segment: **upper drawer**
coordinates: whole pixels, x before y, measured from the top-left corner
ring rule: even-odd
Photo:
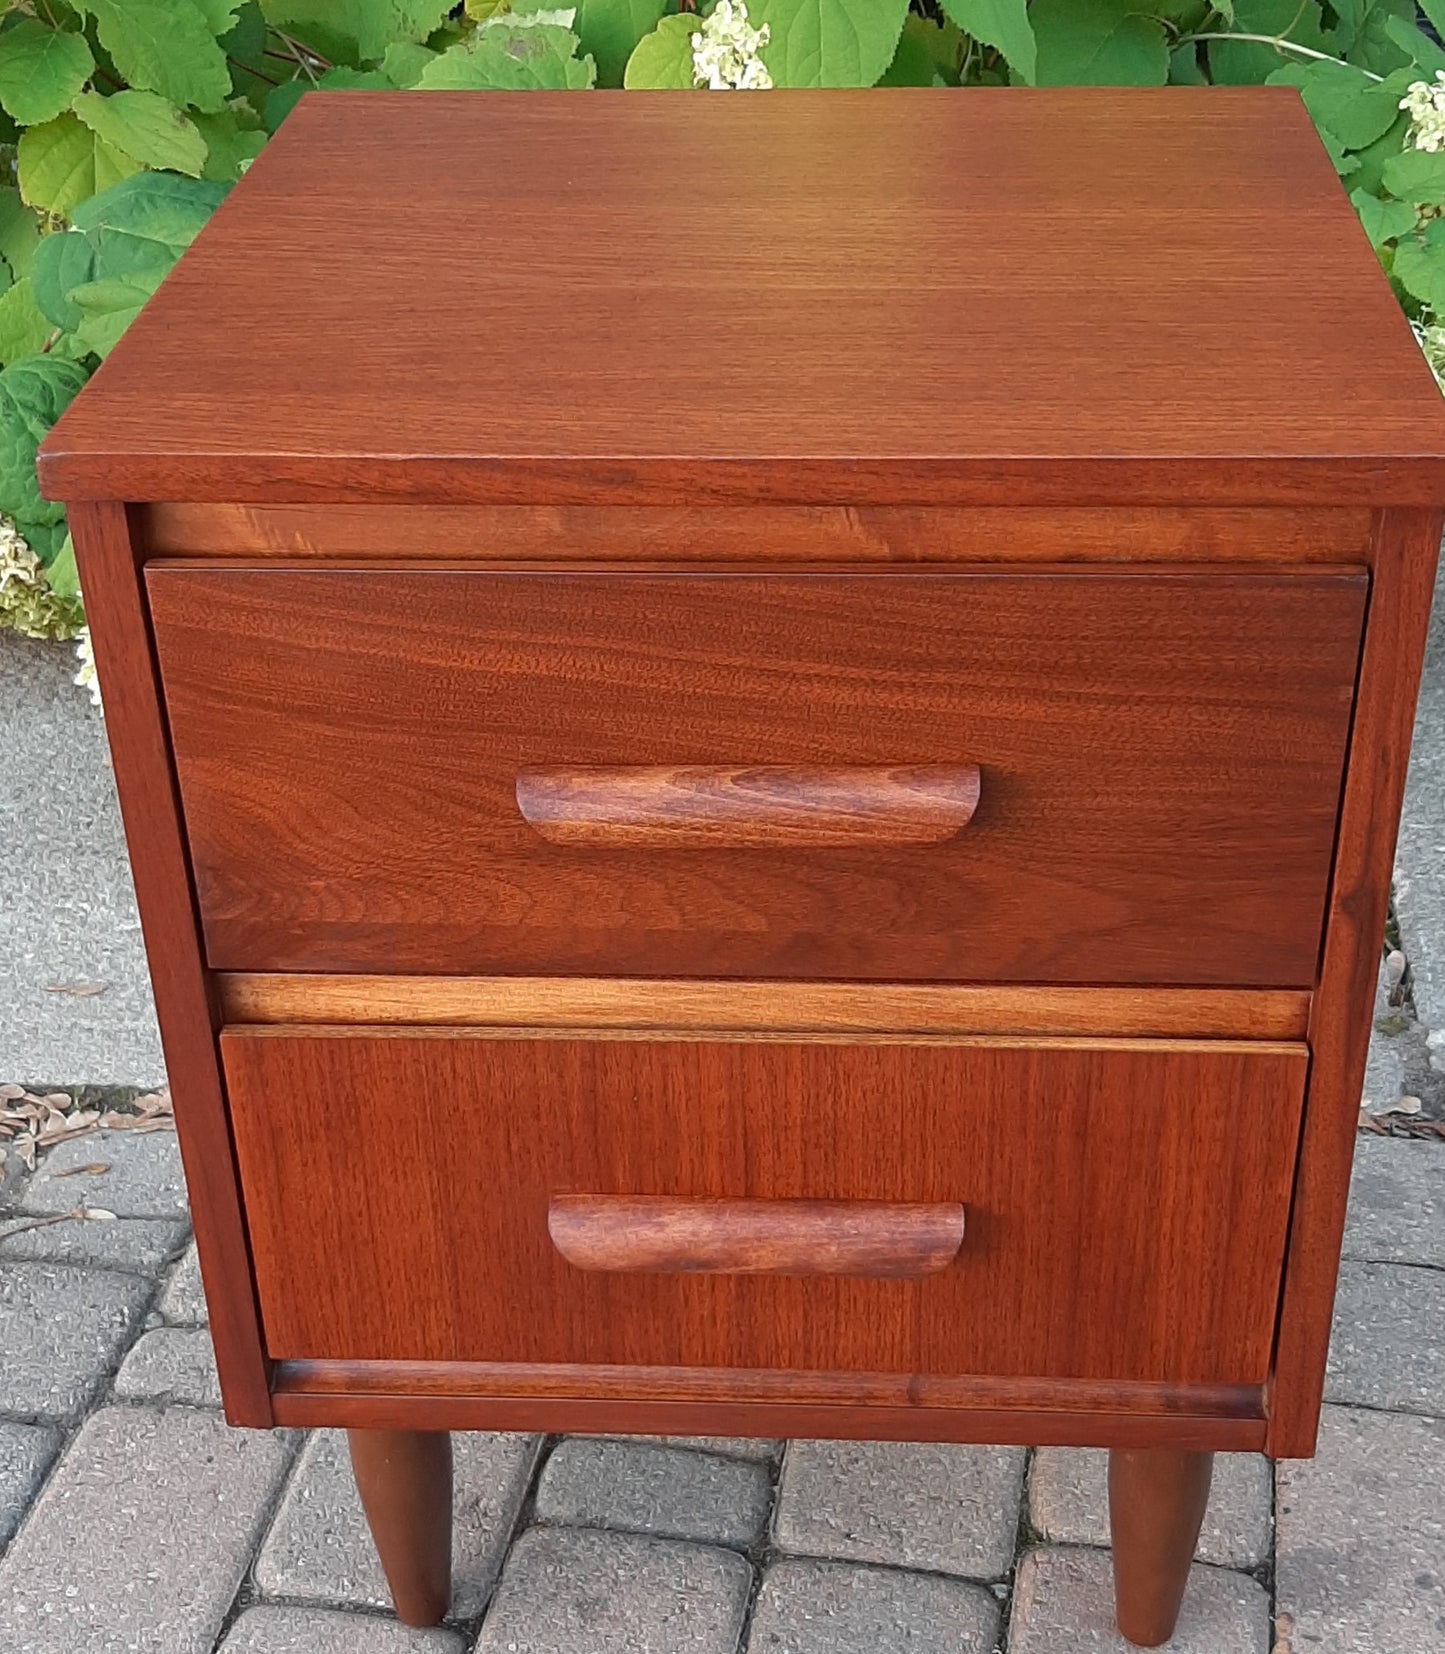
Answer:
[[[1366,588],[1364,573],[1018,571],[740,574],[227,567],[158,563],[148,570],[150,598],[210,963],[223,969],[587,973],[1306,985],[1314,974]]]

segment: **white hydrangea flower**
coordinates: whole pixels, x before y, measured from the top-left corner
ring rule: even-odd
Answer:
[[[0,515],[0,630],[12,629],[24,636],[36,639],[64,640],[75,637],[82,623],[80,604],[73,599],[60,597],[52,590],[41,564],[33,549],[9,518]]]
[[[40,564],[33,551],[9,519],[0,516],[0,593],[13,583],[20,587],[34,585],[41,577]]]
[[[712,90],[760,90],[773,88],[773,81],[759,54],[770,38],[770,28],[766,23],[760,28],[750,27],[745,0],[718,0],[715,7],[691,38],[695,82]]]
[[[1411,143],[1415,149],[1433,153],[1445,150],[1445,70],[1437,71],[1435,85],[1421,80],[1413,83],[1398,106],[1409,113],[1412,122]]]
[[[65,639],[74,636],[80,624],[79,605],[71,600],[57,597],[49,585],[38,557],[10,519],[0,516],[0,629],[8,628],[34,639]]]
[[[72,682],[89,691],[92,704],[98,708],[103,705],[97,676],[89,625],[81,629],[76,639],[76,653],[80,666]]]

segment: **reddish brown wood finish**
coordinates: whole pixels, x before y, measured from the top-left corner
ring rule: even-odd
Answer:
[[[1380,516],[1374,556],[1374,577],[1336,855],[1323,963],[1310,1021],[1312,1072],[1295,1190],[1272,1395],[1269,1444],[1275,1457],[1309,1456],[1314,1450],[1377,972],[1389,896],[1393,858],[1442,524],[1440,513],[1390,511]]]
[[[1136,507],[1127,503],[1106,508],[940,507],[931,508],[800,506],[619,507],[378,505],[274,506],[168,503],[136,508],[150,555],[402,560],[537,561],[687,564],[702,562],[1023,563],[1076,561],[1358,563],[1368,556],[1373,515],[1366,509]]]
[[[1292,1041],[1306,1034],[1310,995],[1304,991],[1141,988],[1071,988],[944,986],[934,984],[672,981],[619,978],[360,977],[229,973],[216,979],[223,1020],[236,1023],[473,1026],[545,1027],[776,1033],[834,1032],[926,1034],[1090,1035],[1100,1037],[1220,1037]]]
[[[1165,1643],[1173,1634],[1208,1501],[1212,1474],[1212,1453],[1115,1448],[1110,1452],[1108,1483],[1117,1622],[1121,1634],[1136,1646],[1155,1647]]]
[[[548,1231],[559,1252],[576,1268],[606,1272],[814,1275],[903,1279],[937,1273],[954,1261],[965,1235],[965,1210],[959,1203],[908,1204],[873,1201],[693,1199],[627,1195],[555,1195],[548,1203]]]
[[[931,1041],[862,1043],[380,1034],[230,1029],[221,1035],[269,1350],[275,1358],[713,1367],[812,1372],[1088,1378],[1208,1385],[1258,1385],[1267,1376],[1304,1048],[1203,1042]],[[969,1239],[948,1269],[920,1280],[589,1274],[567,1265],[547,1235],[548,1202],[570,1192],[710,1198],[959,1202],[968,1209]],[[353,1118],[388,1120],[389,1174],[377,1178],[373,1143]],[[346,1118],[326,1107],[286,1107],[289,1096],[346,1098]]]
[[[353,1474],[398,1617],[404,1624],[421,1627],[439,1624],[448,1610],[450,1597],[453,1461],[449,1434],[433,1432],[350,1429],[348,1437]]]
[[[753,976],[1309,986],[1315,970],[1366,581],[1359,572],[1016,571],[661,575],[160,565],[148,579],[210,963],[224,969]],[[605,850],[545,844],[520,817],[514,793],[518,772],[536,765],[731,764],[981,766],[987,787],[967,831],[937,845],[815,849]]]
[[[679,99],[662,93],[350,95],[305,98],[44,446],[44,483],[67,498],[335,501],[1091,505],[1434,503],[1445,491],[1445,410],[1295,90],[1289,88],[781,92],[765,100]],[[1203,295],[1229,296],[1229,349],[1199,350],[1196,317]],[[466,300],[487,271],[486,303]]]
[[[759,1373],[735,1369],[544,1368],[463,1363],[287,1362],[277,1363],[274,1402],[278,1423],[301,1426],[346,1424],[381,1429],[557,1430],[590,1433],[700,1434],[714,1427],[725,1435],[1047,1445],[1166,1446],[1203,1451],[1259,1451],[1266,1431],[1260,1387],[1177,1386],[1112,1382],[970,1378],[954,1380],[846,1374]]]
[[[227,1418],[234,1424],[267,1425],[272,1422],[267,1361],[264,1357],[228,1121],[218,1072],[209,982],[203,968],[186,849],[142,590],[125,508],[117,503],[75,504],[70,517],[99,674],[105,686],[107,728],[168,1073]]]
[[[1142,1643],[1168,1636],[1203,1508],[1211,1449],[1313,1450],[1372,986],[1445,484],[1445,409],[1295,93],[1284,89],[1009,91],[713,98],[344,96],[306,99],[43,446],[41,477],[71,503],[230,1418],[393,1432],[354,1439],[358,1480],[403,1617],[429,1624],[445,1609],[447,1453],[444,1426],[1110,1444],[1121,1627]],[[823,1201],[967,1209],[967,1244],[903,1247],[919,1278],[635,1272],[634,1265],[776,1266],[755,1217]],[[981,766],[983,795],[903,816],[918,842],[859,843],[858,772],[906,774]],[[760,843],[716,802],[779,770],[810,780],[812,841]],[[629,844],[557,843],[602,769]],[[1230,350],[1200,354],[1190,332],[1201,294],[1230,297]],[[548,1238],[548,1216],[582,1224],[596,1273],[567,1264]],[[332,1027],[217,1031],[221,1006],[242,1017],[337,1016]],[[1085,1040],[915,1036],[960,1026],[1089,1033]],[[1309,1101],[1304,1047],[1232,1044],[1227,1035],[1297,1031],[1309,1003]],[[818,841],[817,773],[856,778]],[[210,570],[159,565],[141,588],[136,561],[170,552],[211,558]],[[1185,1029],[1226,1038],[1129,1043],[1100,1035]],[[395,1162],[379,1177],[369,1122],[382,1116]],[[817,1266],[792,1217],[782,1262]],[[469,290],[489,271],[488,303],[435,306]],[[666,1203],[665,1244],[638,1224]]]
[[[980,777],[977,765],[845,766],[600,766],[554,765],[523,770],[516,780],[516,800],[522,816],[548,843],[601,849],[752,848],[841,848],[942,843],[967,825],[979,801]]]

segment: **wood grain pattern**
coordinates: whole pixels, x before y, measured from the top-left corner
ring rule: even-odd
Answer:
[[[1109,1457],[1108,1484],[1117,1627],[1125,1639],[1139,1647],[1157,1647],[1167,1642],[1174,1632],[1207,1506],[1213,1470],[1212,1454],[1202,1452],[1114,1449]]]
[[[712,1429],[737,1436],[944,1441],[1027,1445],[1158,1446],[1257,1452],[1264,1439],[1262,1389],[1085,1381],[754,1372],[737,1369],[588,1367],[544,1368],[511,1365],[288,1361],[276,1364],[274,1404],[279,1422],[305,1427],[340,1422],[383,1429],[412,1428],[698,1434]]]
[[[764,100],[678,99],[665,94],[371,95],[305,98],[44,444],[45,487],[68,498],[312,501],[923,504],[1433,503],[1445,492],[1445,408],[1293,88],[1041,89],[784,92]],[[1201,352],[1194,323],[1203,294],[1230,298],[1229,349]],[[487,303],[474,302],[478,270],[488,271]]]
[[[350,559],[587,562],[692,564],[714,562],[1046,562],[1090,561],[1318,563],[1364,562],[1372,539],[1372,513],[1366,509],[1154,507],[1120,505],[1108,508],[938,507],[931,509],[761,506],[631,507],[373,505],[273,506],[166,502],[136,508],[149,555]]]
[[[450,1605],[453,1461],[450,1437],[442,1432],[351,1429],[348,1438],[353,1475],[398,1617],[406,1625],[422,1627],[440,1624]]]
[[[267,1362],[263,1350],[235,1164],[214,1040],[215,1019],[203,964],[176,787],[140,580],[125,510],[119,503],[79,503],[71,508],[69,519],[84,588],[98,671],[105,684],[106,726],[146,948],[211,1324],[226,1416],[233,1424],[258,1426],[272,1423]]]
[[[996,1412],[1010,1408],[1055,1413],[1153,1414],[1162,1417],[1202,1417],[1262,1423],[1265,1417],[1263,1392],[1258,1385],[1193,1384],[1049,1377],[756,1370],[736,1368],[462,1362],[359,1360],[289,1360],[275,1365],[276,1393],[372,1397],[408,1390],[425,1399],[531,1397],[564,1400],[719,1403],[730,1398],[744,1403],[888,1408],[912,1405],[933,1410]]]
[[[653,1196],[556,1194],[548,1202],[548,1231],[559,1252],[576,1268],[607,1272],[820,1275],[903,1279],[937,1273],[953,1261],[965,1236],[965,1210],[959,1203],[910,1204],[875,1201],[692,1199]]]
[[[1307,987],[1314,979],[1365,585],[1360,572],[1015,571],[655,575],[154,565],[148,580],[210,961],[218,969],[1006,981]],[[940,845],[790,850],[600,851],[544,844],[517,815],[514,778],[527,766],[729,763],[756,765],[980,765],[988,788],[966,832]]]
[[[768,1030],[754,1032],[656,1028],[599,1028],[500,1026],[366,1026],[353,1024],[336,1026],[251,1025],[233,1030],[255,1040],[284,1040],[305,1038],[320,1044],[366,1036],[384,1039],[400,1035],[418,1041],[563,1041],[582,1039],[621,1044],[732,1043],[754,1046],[771,1042],[785,1045],[914,1046],[944,1049],[996,1049],[1003,1045],[1018,1045],[1032,1052],[1077,1052],[1097,1048],[1102,1036],[1041,1035],[1004,1040],[992,1035],[914,1034],[889,1030],[861,1033],[826,1031],[791,1033]],[[1110,1038],[1106,1041],[1108,1050],[1155,1054],[1204,1050],[1230,1056],[1295,1055],[1300,1047],[1291,1041],[1173,1038]]]
[[[279,1359],[466,1361],[1124,1379],[1182,1384],[1259,1385],[1267,1372],[1305,1055],[1303,1047],[990,1041],[891,1043],[530,1038],[291,1033],[227,1029],[221,1037],[270,1354]],[[555,1195],[581,1192],[709,1198],[958,1202],[968,1208],[969,1240],[948,1270],[919,1280],[596,1274],[572,1269],[551,1245],[546,1210]],[[388,1120],[389,1175],[377,1178],[372,1141],[349,1116]],[[282,1095],[345,1099],[345,1108],[277,1106]],[[430,1128],[440,1098],[448,1099],[444,1133]]]
[[[937,984],[665,981],[649,979],[295,975],[223,973],[215,980],[219,1004],[225,1022],[277,1024],[402,1024],[657,1028],[749,1032],[867,1032],[1227,1037],[1295,1041],[1306,1033],[1310,995],[1291,990],[941,986]]]
[[[1390,891],[1393,859],[1442,525],[1440,512],[1382,512],[1375,551],[1375,572],[1336,856],[1320,982],[1310,1015],[1312,1075],[1294,1194],[1286,1280],[1281,1309],[1270,1425],[1270,1452],[1278,1457],[1309,1456],[1314,1450],[1378,966]]]
[[[524,820],[550,844],[606,849],[809,848],[937,844],[953,836],[971,820],[981,792],[977,765],[845,766],[734,765],[610,766],[554,765],[524,769],[516,778],[516,801]]]

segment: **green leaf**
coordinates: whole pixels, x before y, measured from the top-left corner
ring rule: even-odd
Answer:
[[[222,182],[234,182],[265,145],[267,134],[259,118],[243,100],[236,100],[230,108],[214,114],[199,114],[193,119],[206,147],[206,157],[201,174],[204,179]]]
[[[664,17],[655,30],[640,41],[628,60],[624,75],[624,86],[628,89],[695,89],[696,83],[690,37],[698,30],[699,19],[694,13]]]
[[[102,358],[107,355],[168,274],[168,268],[155,267],[138,271],[127,277],[98,280],[75,288],[69,296],[71,300],[83,313],[83,319],[75,331],[77,336],[89,349]]]
[[[935,51],[930,49],[929,35],[941,37],[943,33],[941,25],[911,14],[905,21],[893,61],[877,84],[881,86],[932,87],[940,72]]]
[[[134,87],[155,92],[180,106],[194,106],[209,113],[221,109],[232,90],[226,57],[197,0],[73,0],[76,9],[95,18],[100,43],[113,60],[120,75]]]
[[[390,0],[261,0],[262,11],[268,22],[292,34],[329,61],[359,66],[364,59],[379,57],[393,37],[394,14]]]
[[[162,173],[142,173],[78,208],[73,222],[85,235],[65,237],[70,241],[86,241],[94,250],[94,262],[88,271],[80,263],[78,254],[69,255],[75,262],[64,268],[67,313],[73,327],[80,328],[82,308],[74,298],[76,286],[103,281],[124,280],[152,290],[195,236],[225,193],[225,185]]]
[[[357,67],[380,59],[389,45],[399,41],[424,41],[439,25],[451,7],[444,0],[261,0],[262,10],[269,22],[299,37],[332,63]]]
[[[1407,242],[1396,247],[1392,272],[1411,295],[1433,310],[1445,313],[1445,248],[1430,248]]]
[[[556,89],[584,89],[592,85],[596,67],[590,56],[577,60],[578,38],[568,29],[549,23],[538,23],[512,17],[501,17],[479,28],[471,39],[442,53],[427,66],[417,84],[421,90],[499,89],[504,90]]]
[[[85,382],[86,372],[77,364],[48,355],[25,357],[0,370],[0,512],[21,523],[56,524],[63,518],[63,506],[41,498],[35,474],[35,454],[41,440]]]
[[[16,527],[29,544],[46,574],[48,584],[50,569],[62,549],[66,531],[63,515],[56,523],[40,523],[32,521],[17,521]]]
[[[280,62],[267,56],[268,44],[267,25],[257,0],[243,0],[232,29],[219,41],[229,61],[233,90],[258,111],[275,83]],[[227,106],[234,108],[236,99],[230,99]]]
[[[311,89],[311,81],[299,75],[288,81],[283,82],[266,95],[262,111],[263,120],[268,133],[274,134],[304,94]]]
[[[1385,76],[1409,62],[1408,55],[1390,38],[1389,29],[1392,22],[1397,19],[1414,23],[1415,14],[1414,0],[1371,0],[1354,39],[1344,53],[1348,60]]]
[[[52,325],[69,331],[77,327],[82,318],[81,312],[67,300],[71,288],[96,277],[96,249],[86,234],[71,231],[53,233],[43,239],[37,251],[32,268],[33,295],[36,304]]]
[[[597,85],[610,88],[621,88],[627,63],[640,40],[657,27],[665,12],[667,0],[579,0],[575,26],[583,50],[591,54],[597,63]]]
[[[210,32],[219,38],[227,35],[234,25],[243,0],[196,0]]]
[[[40,239],[39,224],[35,212],[22,201],[17,188],[0,188],[0,253],[17,279],[29,273],[35,250]]]
[[[1139,15],[1131,0],[1090,0],[1086,6],[1075,0],[1035,0],[1030,13],[1037,44],[1037,84],[1045,85],[1164,85],[1169,73],[1169,51],[1163,27],[1153,18]]]
[[[1237,0],[1234,28],[1239,32],[1278,37],[1314,50],[1329,51],[1330,43],[1323,32],[1321,8],[1317,0]],[[1212,77],[1220,84],[1261,84],[1282,67],[1301,60],[1286,49],[1251,42],[1213,41],[1207,45]]]
[[[770,28],[770,40],[759,52],[777,87],[866,87],[876,83],[893,59],[908,9],[908,0],[759,0],[749,8],[750,23]]]
[[[135,175],[80,205],[71,217],[77,229],[153,242],[178,255],[195,237],[228,192],[224,184],[157,173]]]
[[[83,34],[67,33],[32,19],[24,19],[0,34],[0,103],[14,120],[27,127],[45,123],[60,114],[83,87],[94,68],[94,59]]]
[[[1290,65],[1269,75],[1268,84],[1290,84],[1299,88],[1306,108],[1322,132],[1329,132],[1342,150],[1362,149],[1386,133],[1397,119],[1403,87],[1375,81],[1363,69],[1345,63],[1317,61]]]
[[[56,596],[65,599],[79,600],[81,594],[73,540],[70,533],[66,532],[58,550],[49,562],[43,560],[47,582]]]
[[[1197,44],[1189,41],[1173,49],[1170,54],[1169,83],[1175,85],[1202,85],[1209,84],[1200,65]]]
[[[1417,215],[1413,206],[1408,203],[1396,200],[1383,200],[1362,190],[1356,190],[1351,196],[1366,234],[1371,242],[1377,249],[1386,243],[1406,234],[1414,227]]]
[[[392,0],[396,21],[393,27],[393,38],[410,42],[424,42],[441,27],[453,9],[453,0]],[[373,53],[376,58],[381,53]]]
[[[1368,0],[1330,0],[1330,8],[1334,15],[1335,21],[1332,33],[1334,48],[1343,54],[1356,43],[1368,8]]]
[[[438,54],[426,46],[408,42],[397,42],[389,46],[381,61],[381,69],[395,87],[403,89],[414,87],[427,66]]]
[[[1445,50],[1423,33],[1412,21],[1396,16],[1389,16],[1384,23],[1385,34],[1427,77],[1445,67]]]
[[[379,69],[359,70],[344,65],[331,68],[319,76],[314,89],[320,91],[355,90],[385,90],[394,89],[393,84],[387,75]]]
[[[1445,153],[1433,153],[1412,149],[1403,152],[1387,161],[1381,170],[1382,181],[1388,192],[1401,200],[1424,205],[1434,205],[1445,202]]]
[[[1418,0],[1419,7],[1431,25],[1437,35],[1445,34],[1445,0]]]
[[[25,130],[17,148],[17,173],[21,194],[28,203],[47,212],[66,215],[91,196],[139,170],[139,164],[98,137],[69,110],[51,122]]]
[[[32,278],[27,277],[15,282],[0,297],[0,366],[39,352],[54,329],[52,324],[34,302]]]
[[[177,171],[195,177],[200,175],[206,160],[206,143],[194,123],[174,104],[154,92],[129,90],[106,96],[91,92],[79,95],[73,104],[74,112],[98,136],[145,167]]]
[[[84,364],[89,372],[89,349],[72,333],[53,334],[47,352],[48,356]]]
[[[944,12],[964,33],[999,51],[1022,80],[1031,85],[1035,80],[1037,57],[1035,33],[1023,0],[942,0]]]
[[[1354,154],[1359,165],[1353,180],[1353,186],[1375,194],[1386,193],[1382,177],[1383,167],[1400,153],[1404,144],[1409,125],[1407,117],[1402,112],[1387,132],[1372,144]]]

